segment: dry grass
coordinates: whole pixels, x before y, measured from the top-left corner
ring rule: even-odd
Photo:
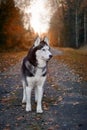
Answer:
[[[62,55],[54,57],[59,60],[64,62],[65,63],[74,70],[74,72],[80,75],[83,79],[83,80],[87,81],[87,46],[86,46],[84,47],[83,47],[77,50],[76,49],[66,48],[61,48],[61,50],[65,53]]]
[[[20,61],[22,61],[22,58],[25,56],[26,52],[2,52],[4,53],[0,53],[0,72],[2,72],[6,71],[9,67],[13,66],[19,62]]]

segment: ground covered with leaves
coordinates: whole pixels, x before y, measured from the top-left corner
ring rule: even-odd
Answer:
[[[86,69],[87,63],[87,53],[83,51],[79,50],[67,49],[61,49],[57,48],[52,50],[54,56],[50,62],[49,61],[48,70],[48,77],[46,82],[44,86],[43,108],[44,111],[43,114],[36,114],[36,105],[34,101],[34,90],[32,93],[32,112],[25,112],[25,104],[21,103],[22,98],[22,94],[21,75],[20,70],[21,62],[23,58],[26,54],[28,52],[18,52],[0,53],[0,130],[86,130],[87,128],[87,73]]]

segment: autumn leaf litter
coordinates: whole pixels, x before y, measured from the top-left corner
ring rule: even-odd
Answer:
[[[48,66],[48,74],[47,81],[44,87],[45,90],[43,100],[43,105],[44,113],[41,115],[36,114],[35,107],[36,109],[36,105],[34,102],[34,92],[32,95],[32,107],[33,111],[30,113],[26,113],[25,110],[25,105],[21,105],[22,95],[22,90],[21,79],[20,68],[21,62],[26,52],[22,52],[18,53],[10,54],[5,53],[1,54],[1,58],[0,59],[2,62],[0,62],[0,92],[1,98],[0,96],[1,105],[0,103],[1,108],[0,117],[0,126],[1,130],[6,130],[4,129],[13,130],[18,130],[22,129],[27,130],[43,130],[53,130],[51,129],[60,130],[70,128],[76,129],[80,127],[85,127],[85,123],[87,112],[85,109],[87,102],[87,98],[86,87],[84,86],[87,86],[86,81],[83,84],[83,77],[77,73],[76,72],[73,67],[72,68],[70,63],[69,65],[65,56],[65,51],[61,49],[56,49],[52,48],[53,57]],[[71,61],[73,60],[70,56]],[[72,63],[72,67],[73,65],[73,61]],[[83,87],[84,89],[81,88]],[[78,115],[77,117],[75,116]]]

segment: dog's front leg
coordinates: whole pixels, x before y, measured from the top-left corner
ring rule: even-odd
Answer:
[[[35,87],[35,102],[37,103],[38,94],[37,87]]]
[[[38,86],[37,89],[37,95],[38,93],[37,98],[37,113],[43,113],[42,107],[42,103],[43,91],[43,86]]]
[[[26,87],[26,100],[27,98],[26,103],[26,111],[31,111],[31,95],[32,87]]]
[[[26,103],[26,86],[24,81],[22,81],[23,87],[23,96],[22,103]]]

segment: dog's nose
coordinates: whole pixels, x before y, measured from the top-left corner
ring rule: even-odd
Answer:
[[[54,56],[50,55],[48,56],[51,58]]]

